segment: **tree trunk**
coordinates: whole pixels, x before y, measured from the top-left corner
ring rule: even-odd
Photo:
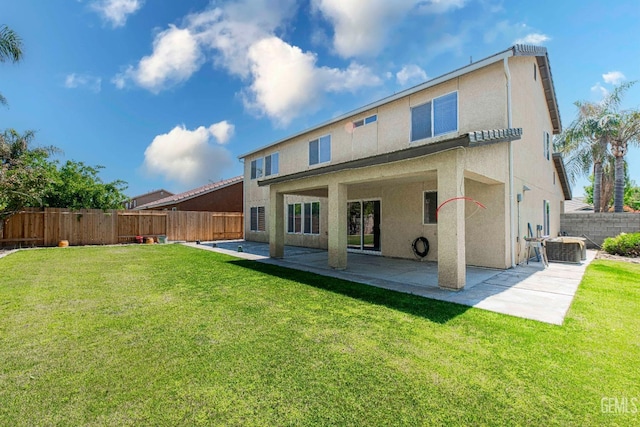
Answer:
[[[624,157],[619,155],[615,157],[615,173],[614,196],[614,212],[623,212],[624,202],[624,186],[625,182],[624,163]]]
[[[594,162],[594,173],[593,196],[593,200],[594,212],[600,212],[601,208],[601,195],[602,173],[602,165],[601,161],[596,161],[598,162]]]

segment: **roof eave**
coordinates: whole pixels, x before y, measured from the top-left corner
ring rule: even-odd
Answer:
[[[564,163],[563,158],[561,153],[553,153],[552,157],[554,162],[555,167],[560,181],[564,196],[565,200],[572,200],[572,192],[571,187],[566,170]]]
[[[487,130],[467,133],[436,142],[414,146],[405,149],[325,166],[273,178],[260,180],[256,183],[261,187],[284,182],[349,170],[386,164],[430,155],[461,147],[476,147],[484,145],[508,141],[519,140],[522,135],[522,128]]]

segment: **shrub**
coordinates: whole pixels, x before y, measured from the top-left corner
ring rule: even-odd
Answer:
[[[602,248],[607,252],[611,254],[632,257],[640,257],[640,232],[630,234],[622,233],[615,237],[605,239]]]

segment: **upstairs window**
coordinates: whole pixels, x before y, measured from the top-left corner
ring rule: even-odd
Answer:
[[[355,128],[359,127],[373,123],[377,121],[377,114],[375,114],[359,120],[353,122],[354,129]]]
[[[279,153],[274,153],[264,158],[265,166],[265,176],[275,175],[279,173]]]
[[[458,127],[458,100],[457,91],[452,93],[436,98],[429,102],[411,108],[411,142],[416,141],[457,131]]]
[[[309,142],[309,165],[314,165],[329,162],[331,159],[331,135],[327,135],[314,140]]]
[[[263,158],[259,158],[254,160],[251,162],[251,179],[256,179],[262,177],[263,173]]]

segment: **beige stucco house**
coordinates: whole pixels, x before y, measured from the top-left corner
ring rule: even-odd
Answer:
[[[284,257],[284,244],[328,249],[328,264],[335,269],[347,269],[347,252],[352,251],[382,256],[417,259],[412,243],[419,237],[426,237],[431,249],[424,259],[437,261],[439,286],[451,289],[464,288],[466,265],[508,269],[525,259],[525,237],[530,226],[534,234],[558,235],[563,200],[572,199],[562,159],[552,152],[552,136],[562,130],[547,52],[543,47],[516,45],[504,51],[241,156],[245,165],[244,184],[245,236],[247,240],[269,242],[271,257]]]

